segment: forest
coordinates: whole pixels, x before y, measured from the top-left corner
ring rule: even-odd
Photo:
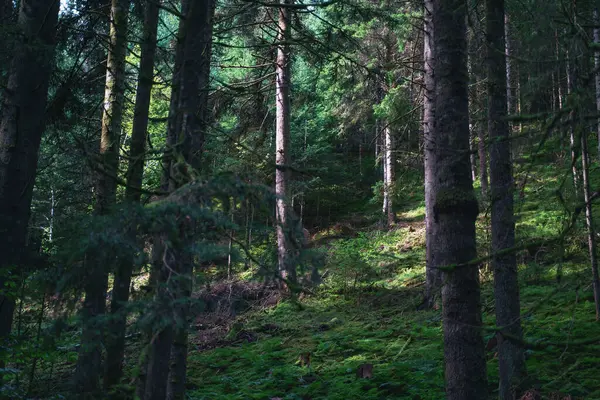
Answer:
[[[600,399],[600,284],[597,249],[600,233],[600,2],[587,0],[0,0],[0,399],[277,400],[358,399],[543,400]]]

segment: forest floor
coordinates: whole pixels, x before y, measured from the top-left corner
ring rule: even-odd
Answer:
[[[199,400],[270,399],[330,399],[444,399],[442,328],[440,310],[423,311],[417,310],[422,298],[424,263],[423,203],[417,202],[398,214],[399,224],[389,232],[374,231],[360,232],[356,238],[338,240],[327,245],[329,277],[310,295],[302,298],[299,306],[290,301],[279,302],[276,306],[255,310],[238,317],[237,323],[230,325],[226,341],[211,349],[191,349],[188,374],[190,398]],[[552,249],[541,248],[517,254],[520,264],[522,322],[526,341],[536,349],[527,351],[528,386],[549,399],[577,398],[600,399],[600,381],[598,377],[600,358],[600,343],[583,345],[576,342],[600,336],[595,316],[587,264],[582,250],[562,264],[554,258]],[[489,341],[494,335],[494,307],[491,272],[482,269],[482,299],[491,398],[497,398],[497,353]],[[529,204],[520,209],[519,230],[529,236],[544,235],[557,227],[547,227],[546,219],[554,220],[556,211],[543,210],[546,205],[541,202],[536,205]],[[487,216],[483,212],[478,224],[479,246],[487,240]],[[357,369],[364,363],[373,364],[373,379],[358,378]],[[300,361],[301,355],[310,355],[309,365]],[[561,283],[557,283],[556,273],[559,266],[562,271]]]

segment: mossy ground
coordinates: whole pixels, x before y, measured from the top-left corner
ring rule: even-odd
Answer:
[[[253,332],[253,341],[249,343],[243,339],[231,345],[207,351],[191,351],[189,359],[190,398],[199,400],[272,399],[444,399],[442,325],[439,311],[418,311],[423,283],[424,257],[423,205],[418,201],[399,213],[399,226],[389,232],[363,232],[356,238],[336,242],[329,249],[330,278],[312,295],[301,300],[301,308],[286,300],[273,308],[242,316],[244,329]],[[564,245],[563,260],[556,258],[557,247],[536,249],[534,254],[520,254],[522,321],[526,341],[533,343],[547,341],[555,343],[539,350],[527,350],[528,386],[537,388],[547,399],[562,393],[578,398],[600,399],[600,324],[596,322],[585,250],[578,244],[583,238],[572,234]],[[551,178],[538,179],[536,197],[539,201],[519,204],[518,235],[520,239],[558,235],[564,220],[564,211],[546,187]],[[494,305],[491,273],[482,268],[482,300],[486,341],[494,335]],[[490,398],[496,397],[497,377],[497,357],[493,349],[487,352]],[[478,237],[481,254],[489,244],[488,219],[484,211],[478,221]],[[364,363],[373,363],[373,380],[356,377],[357,366]],[[299,354],[310,351],[312,358],[310,368],[298,365]],[[599,337],[598,344],[575,346],[575,341]],[[556,272],[562,270],[561,282],[557,283]]]

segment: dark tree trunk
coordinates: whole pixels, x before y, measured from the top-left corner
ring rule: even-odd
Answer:
[[[179,107],[182,114],[181,127],[181,137],[178,143],[183,143],[182,148],[176,148],[176,152],[183,155],[186,162],[198,172],[202,169],[202,160],[207,129],[210,121],[208,106],[208,97],[210,86],[210,67],[212,44],[212,33],[215,4],[214,0],[195,0],[190,3],[189,22],[186,26],[184,55],[182,69]],[[186,302],[189,298],[192,290],[193,256],[183,249],[179,249],[177,263],[180,269],[182,278],[176,284],[174,292],[178,300],[184,300],[174,308],[176,327],[174,341],[171,351],[171,368],[168,385],[167,396],[168,400],[183,400],[185,396],[185,388],[187,364],[188,342],[188,306]]]
[[[207,128],[209,124],[208,97],[209,90],[213,16],[215,2],[195,0],[181,6],[187,11],[185,25],[182,38],[183,52],[179,81],[178,104],[175,111],[182,117],[179,124],[177,114],[169,118],[179,126],[179,136],[173,150],[175,157],[182,159],[196,171],[200,170]],[[170,264],[178,275],[177,279],[172,279],[168,292],[172,294],[170,309],[173,325],[165,329],[174,331],[166,336],[161,342],[152,344],[151,359],[150,363],[156,367],[149,369],[148,382],[152,382],[156,379],[161,381],[159,391],[163,392],[163,381],[165,374],[153,360],[154,355],[166,356],[167,352],[160,349],[169,348],[169,361],[161,366],[167,371],[166,390],[166,399],[183,399],[185,395],[185,383],[187,364],[188,307],[186,303],[191,294],[192,270],[192,256],[184,247],[189,244],[185,238],[181,238],[182,243],[181,248],[168,249],[174,261]],[[167,266],[162,265],[161,279],[158,284],[159,288],[168,284],[167,279],[168,273]],[[171,179],[168,189],[173,190],[188,182]],[[146,397],[159,399],[147,386]],[[171,176],[175,177],[172,164]]]
[[[127,21],[130,2],[126,0],[112,0],[110,17],[110,40],[107,63],[106,78],[99,157],[100,163],[95,185],[96,202],[94,211],[98,215],[106,215],[114,205],[116,201],[117,180],[121,126],[124,106],[125,84],[125,62],[127,46]],[[112,264],[116,261],[104,252],[88,255],[89,270],[85,287],[85,299],[82,311],[83,325],[81,342],[75,375],[75,391],[79,393],[95,392],[98,388],[98,380],[102,374],[101,366],[102,332],[104,328],[98,318],[105,313],[108,272],[106,266]]]
[[[149,326],[145,334],[148,348],[142,355],[138,380],[136,386],[136,392],[140,398],[150,399],[153,393],[157,393],[157,400],[162,395],[166,396],[168,379],[168,369],[164,370],[165,366],[168,366],[174,333],[171,326],[167,326],[164,331],[157,330],[153,333],[153,328]],[[171,95],[167,125],[166,148],[163,158],[163,169],[161,177],[161,190],[166,192],[175,183],[171,178],[171,168],[173,163],[175,148],[178,138],[178,134],[181,123],[181,115],[179,111],[179,103],[181,88],[181,78],[185,44],[186,24],[184,20],[180,20],[179,23],[171,88]],[[168,302],[166,296],[167,292],[164,286],[169,272],[163,264],[163,256],[166,249],[161,235],[155,235],[153,239],[152,254],[152,266],[151,275],[157,279],[150,279],[149,282],[157,303],[164,304],[165,309]],[[190,0],[184,0],[181,4],[181,15],[188,15]],[[151,339],[156,335],[156,340]]]
[[[594,75],[595,81],[595,89],[596,111],[600,114],[600,52],[597,47],[596,47],[594,53],[594,65],[595,71]],[[597,130],[597,137],[598,141],[597,156],[598,160],[600,160],[600,118],[597,118],[596,124]],[[594,42],[598,47],[600,44],[600,27],[595,27],[593,30],[593,38]],[[600,20],[598,8],[594,8],[593,16],[595,25],[600,25]]]
[[[507,97],[507,66],[505,54],[501,50],[505,49],[504,36],[505,31],[504,8],[504,0],[486,0],[488,51],[487,61],[488,71],[488,128],[490,140],[491,214],[492,248],[492,266],[494,275],[496,323],[499,329],[517,337],[521,337],[519,288],[516,256],[513,251],[499,257],[496,253],[515,247],[514,199],[514,185],[511,159],[509,125],[506,119],[508,106]],[[503,400],[513,400],[515,396],[515,388],[519,385],[525,371],[524,354],[521,347],[508,340],[500,340],[499,345],[499,398]]]
[[[592,200],[590,190],[589,163],[589,156],[587,140],[587,136],[585,132],[582,132],[581,136],[582,158],[582,175],[584,198],[586,205],[586,223],[588,231],[588,245],[592,275],[592,285],[594,297],[596,317],[596,321],[600,320],[600,281],[598,269],[596,233],[594,225]],[[583,126],[584,121],[581,122]]]
[[[142,183],[146,140],[151,94],[154,76],[154,60],[155,56],[159,10],[158,3],[151,1],[146,4],[144,20],[144,34],[141,49],[141,54],[131,139],[125,199],[133,203],[139,203],[141,195],[140,191]],[[133,266],[133,259],[120,259],[115,275],[111,303],[111,312],[112,318],[107,339],[107,349],[104,382],[105,387],[110,388],[121,380],[124,357],[126,322],[126,313],[123,306],[128,302]],[[135,241],[136,232],[131,230],[130,235],[131,240]]]
[[[6,90],[2,95],[3,103],[0,112],[0,238],[0,268],[3,272],[2,277],[9,271],[16,273],[15,269],[27,262],[27,231],[41,139],[45,128],[45,113],[47,102],[49,81],[54,62],[54,40],[58,17],[59,1],[22,0],[18,18],[19,42],[13,51]],[[6,280],[0,279],[0,286],[3,293],[0,297],[0,342],[10,334],[14,309],[14,298],[5,286]]]
[[[435,30],[435,125],[433,133],[433,142],[435,162],[432,184],[434,205],[433,217],[438,225],[431,248],[432,268],[444,268],[442,292],[446,389],[446,398],[451,400],[478,399],[487,399],[487,381],[483,342],[478,265],[469,264],[476,256],[475,223],[478,212],[478,205],[474,193],[470,174],[467,51],[466,30],[466,3],[461,0],[434,0],[433,19]]]
[[[426,236],[426,286],[424,304],[428,307],[433,307],[439,297],[439,292],[441,285],[441,272],[434,267],[432,256],[435,231],[437,224],[433,217],[433,185],[435,160],[433,139],[435,96],[434,63],[434,28],[432,19],[433,5],[433,0],[425,0],[424,15],[424,81],[425,85],[424,98],[423,127],[424,153],[424,171],[425,203],[426,209],[425,214]]]
[[[295,266],[292,260],[292,250],[289,236],[292,229],[289,200],[289,191],[290,177],[289,166],[291,161],[290,154],[290,101],[289,97],[290,85],[290,58],[289,49],[290,21],[289,8],[280,6],[278,23],[276,73],[276,177],[275,190],[277,198],[276,215],[278,258],[279,275],[283,281],[295,282],[296,278]],[[291,4],[292,0],[280,0],[285,5]]]

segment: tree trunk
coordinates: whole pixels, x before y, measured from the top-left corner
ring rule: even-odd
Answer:
[[[290,101],[289,97],[290,83],[290,59],[289,48],[290,22],[289,7],[280,7],[279,12],[277,42],[276,77],[276,176],[275,191],[277,196],[276,205],[277,238],[279,275],[283,282],[296,283],[296,273],[294,264],[292,260],[292,250],[290,240],[290,235],[292,230],[291,223],[290,207],[288,203],[290,178],[289,166],[291,161],[290,154]],[[290,0],[280,0],[285,5],[292,4]]]
[[[508,77],[506,56],[499,49],[508,49],[504,42],[505,27],[504,0],[486,0],[487,22],[488,54],[487,60],[488,72],[488,129],[490,138],[491,216],[492,251],[493,257],[491,262],[494,273],[496,324],[501,330],[521,338],[519,286],[516,256],[514,251],[498,257],[497,253],[515,247],[515,231],[513,193],[514,183],[512,173],[509,124],[506,118],[509,105],[507,98],[510,92],[507,88]],[[499,398],[503,400],[513,400],[515,396],[515,388],[519,385],[525,369],[524,354],[521,347],[508,340],[500,340],[498,344],[499,364]]]
[[[148,2],[145,9],[143,41],[141,47],[141,55],[135,105],[128,167],[127,172],[127,184],[125,196],[126,200],[135,203],[139,203],[141,195],[140,189],[142,185],[145,152],[145,148],[150,102],[154,76],[154,62],[156,46],[159,6],[157,2]],[[123,309],[129,298],[129,293],[133,268],[133,259],[120,260],[115,274],[111,304],[111,310],[112,320],[107,338],[107,350],[104,383],[106,389],[118,383],[121,378],[123,365],[127,313]],[[131,240],[135,242],[136,232],[131,230],[130,235]]]
[[[570,116],[571,122],[569,128],[569,139],[571,159],[571,167],[574,190],[576,195],[580,194],[579,187],[579,176],[577,165],[577,153],[575,135],[575,127],[576,123],[575,118],[575,111],[571,111]],[[574,53],[572,51],[567,53],[567,92],[569,96],[574,92],[576,85],[576,60],[568,58]]]
[[[116,196],[119,155],[119,149],[125,90],[125,62],[127,46],[127,24],[130,0],[112,0],[111,9],[109,42],[102,121],[102,126],[99,155],[100,163],[95,184],[96,201],[94,212],[98,215],[106,215],[116,202]],[[82,335],[75,375],[75,391],[81,393],[97,391],[98,379],[101,375],[102,332],[104,328],[98,318],[105,313],[108,272],[106,266],[116,261],[108,254],[90,254],[87,259],[90,265],[85,287],[85,299],[82,311],[83,323]]]
[[[438,225],[431,248],[434,268],[444,268],[442,294],[446,391],[446,398],[450,400],[479,399],[487,398],[487,381],[482,326],[478,265],[469,264],[476,256],[475,222],[478,212],[478,205],[474,193],[470,175],[469,142],[468,87],[466,24],[466,3],[461,0],[434,0],[433,19],[435,30],[435,126],[433,132],[433,142],[435,161],[432,185],[434,203],[432,216]]]
[[[148,348],[142,355],[140,362],[140,370],[136,387],[136,393],[145,400],[166,398],[168,379],[168,369],[174,332],[171,325],[166,325],[164,329],[151,327],[144,333],[148,342]],[[185,45],[186,27],[186,21],[182,19],[179,22],[171,88],[171,95],[167,125],[166,148],[163,157],[161,181],[161,190],[168,191],[170,187],[174,185],[174,181],[171,177],[171,170],[173,162],[175,149],[181,124],[181,115],[179,109],[182,69]],[[153,239],[152,258],[152,273],[157,279],[149,281],[154,292],[155,300],[164,310],[169,310],[167,292],[165,285],[169,275],[169,271],[163,263],[164,255],[166,250],[163,236],[156,234]],[[183,0],[181,4],[181,15],[188,15],[190,0]],[[170,310],[167,317],[171,318]]]
[[[594,52],[595,80],[595,87],[596,111],[600,114],[600,50],[596,47]],[[593,30],[593,38],[594,42],[597,46],[600,45],[600,27],[595,27]],[[596,120],[597,128],[597,133],[598,143],[597,156],[600,161],[600,117]],[[593,16],[595,25],[600,25],[600,20],[599,13],[597,8],[595,7]]]
[[[591,267],[592,269],[592,283],[594,296],[596,316],[596,321],[600,320],[600,280],[598,270],[596,235],[594,226],[592,201],[590,191],[589,162],[589,155],[587,141],[587,135],[584,133],[581,134],[582,160],[583,188],[586,209],[586,223],[588,231],[588,243]]]
[[[196,171],[200,169],[205,137],[205,132],[209,122],[208,111],[208,100],[212,35],[212,23],[215,5],[213,1],[194,0],[182,3],[182,9],[187,11],[182,37],[183,53],[178,81],[173,83],[179,85],[177,107],[169,117],[171,127],[179,125],[177,143],[173,146],[174,157],[182,159]],[[158,288],[157,298],[160,303],[164,303],[172,316],[172,326],[165,327],[159,334],[162,339],[151,344],[150,361],[147,380],[146,399],[181,399],[185,397],[185,381],[187,365],[187,335],[188,301],[192,288],[192,264],[193,256],[185,249],[189,239],[181,238],[182,246],[168,250],[173,261],[169,264],[178,275],[176,279],[167,280],[170,270],[166,265],[162,265]],[[171,178],[168,189],[174,190],[187,182]],[[171,165],[171,177],[175,177],[174,165]],[[180,114],[181,120],[177,122]]]
[[[37,171],[39,150],[42,136],[45,128],[45,112],[47,104],[49,81],[54,61],[54,41],[58,16],[58,2],[49,2],[42,0],[21,0],[21,6],[18,17],[19,41],[13,52],[9,72],[7,87],[2,96],[3,103],[0,112],[0,238],[0,268],[3,272],[2,277],[27,262],[27,231],[34,184]],[[0,341],[4,341],[11,332],[14,308],[14,297],[5,285],[7,281],[3,277],[0,281]]]
[[[439,296],[439,290],[441,286],[441,272],[435,268],[432,256],[435,232],[437,223],[433,217],[433,185],[435,163],[433,134],[435,109],[435,91],[434,68],[435,57],[434,48],[434,28],[432,19],[433,7],[433,0],[425,0],[424,13],[424,81],[425,85],[424,96],[423,127],[424,155],[424,174],[425,202],[426,248],[426,284],[424,305],[430,308],[434,306]]]
[[[186,162],[197,171],[201,170],[201,165],[207,128],[209,124],[208,98],[210,86],[210,67],[212,44],[213,17],[216,3],[212,0],[195,0],[190,3],[190,9],[186,26],[184,55],[182,67],[179,107],[182,114],[181,127],[181,138],[177,141],[184,145],[180,148],[176,148],[176,152],[182,155]],[[176,298],[181,303],[174,308],[176,326],[173,346],[171,350],[171,369],[168,383],[167,396],[168,400],[179,400],[185,398],[185,388],[187,364],[188,343],[188,316],[189,312],[187,303],[192,293],[193,255],[187,254],[187,250],[178,249],[176,265],[180,268],[181,276],[174,291]]]
[[[395,217],[393,209],[393,203],[392,196],[394,180],[393,136],[392,138],[391,128],[387,122],[383,132],[384,138],[384,193],[383,210],[384,218],[386,218],[387,226],[390,227],[395,223]]]

